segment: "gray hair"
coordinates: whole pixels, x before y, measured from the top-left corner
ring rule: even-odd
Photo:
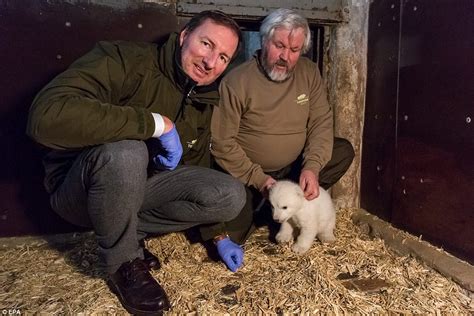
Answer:
[[[306,19],[292,10],[283,8],[279,8],[268,15],[263,21],[260,27],[259,31],[262,45],[272,38],[275,29],[282,27],[286,29],[291,30],[298,28],[303,28],[305,33],[305,40],[302,49],[302,54],[306,53],[309,49],[311,44],[311,35],[308,23]]]

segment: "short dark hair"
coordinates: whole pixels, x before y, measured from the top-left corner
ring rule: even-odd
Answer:
[[[238,39],[238,45],[236,50],[232,58],[233,59],[237,56],[241,46],[242,38],[242,33],[239,26],[235,20],[231,17],[223,12],[218,10],[205,10],[193,16],[189,21],[184,27],[182,31],[190,33],[209,19],[215,23],[229,28],[237,35]]]

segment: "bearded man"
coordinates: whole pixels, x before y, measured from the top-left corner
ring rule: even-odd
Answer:
[[[316,199],[319,194],[319,186],[328,189],[342,177],[349,167],[354,157],[353,147],[346,139],[334,138],[333,123],[333,112],[327,101],[325,87],[316,63],[303,56],[311,47],[311,35],[307,20],[290,9],[278,9],[264,19],[260,28],[261,46],[252,59],[236,67],[225,76],[219,88],[221,98],[218,106],[214,108],[211,124],[211,151],[219,167],[238,179],[246,185],[247,201],[239,216],[230,222],[224,223],[225,229],[218,225],[208,227],[208,235],[217,236],[212,227],[226,232],[233,242],[242,244],[254,230],[258,221],[256,214],[264,215],[264,207],[259,213],[254,212],[258,205],[263,205],[264,198],[268,196],[268,190],[278,179],[289,178],[298,182],[308,200]]]

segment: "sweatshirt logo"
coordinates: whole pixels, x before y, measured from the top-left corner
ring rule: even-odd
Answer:
[[[296,102],[298,105],[302,105],[308,103],[309,101],[309,99],[307,95],[306,94],[302,94],[297,97]]]

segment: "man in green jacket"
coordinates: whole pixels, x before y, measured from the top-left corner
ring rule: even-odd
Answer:
[[[237,52],[241,35],[238,25],[231,18],[219,11],[205,11],[192,18],[179,34],[172,34],[164,45],[124,42],[101,42],[91,51],[76,61],[40,91],[30,109],[26,133],[40,144],[52,150],[44,157],[45,183],[52,207],[61,217],[74,224],[92,228],[97,238],[99,255],[108,273],[108,285],[131,314],[156,314],[168,309],[170,304],[163,288],[150,274],[149,269],[159,267],[159,260],[144,248],[143,238],[148,234],[180,231],[197,225],[224,222],[234,218],[244,205],[245,191],[242,185],[229,175],[210,169],[209,130],[212,108],[218,102],[217,81]],[[229,268],[242,263],[242,251],[240,247],[226,240],[219,253]]]
[[[239,216],[225,224],[225,230],[234,242],[243,243],[255,228],[255,222],[261,219],[253,212],[268,195],[268,191],[278,179],[289,178],[299,183],[307,200],[318,198],[320,186],[327,189],[339,180],[350,166],[354,156],[353,147],[347,140],[333,137],[333,112],[328,103],[324,84],[316,64],[302,55],[310,49],[311,33],[306,19],[289,9],[278,9],[269,14],[263,21],[260,28],[260,34],[262,49],[257,51],[253,58],[231,70],[220,83],[220,103],[214,110],[211,123],[212,144],[211,151],[218,165],[246,185],[247,193],[247,202]],[[213,234],[218,233],[209,226],[208,233]],[[260,216],[269,208],[261,208]]]

